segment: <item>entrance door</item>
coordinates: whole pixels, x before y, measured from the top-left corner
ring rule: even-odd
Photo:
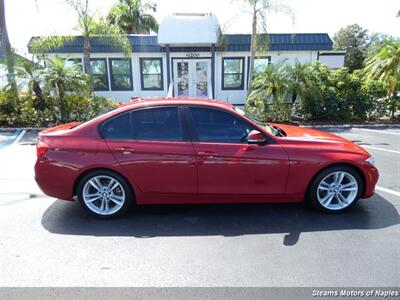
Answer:
[[[211,63],[210,59],[191,59],[189,60],[184,59],[180,60],[174,60],[174,95],[177,97],[184,97],[207,98],[212,98],[211,85]]]

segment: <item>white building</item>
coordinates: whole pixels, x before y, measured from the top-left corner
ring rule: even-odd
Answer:
[[[108,44],[103,38],[92,38],[91,43],[92,48],[91,61],[95,84],[94,88],[96,93],[122,102],[128,102],[133,97],[165,97],[171,88],[174,97],[200,97],[224,100],[236,105],[243,105],[247,94],[247,83],[249,75],[250,34],[228,34],[220,35],[220,27],[216,16],[210,13],[202,14],[176,14],[167,17],[161,22],[158,35],[128,35],[133,49],[131,57],[126,59],[121,50]],[[306,34],[269,34],[269,52],[259,54],[255,62],[256,69],[260,70],[271,62],[276,62],[282,60],[292,63],[297,60],[303,63],[311,63],[319,60],[332,68],[343,67],[344,53],[332,51],[332,41],[327,33],[308,33]],[[56,55],[75,58],[78,63],[82,63],[83,37],[77,37],[74,41],[67,43],[61,48],[52,51],[47,55]]]

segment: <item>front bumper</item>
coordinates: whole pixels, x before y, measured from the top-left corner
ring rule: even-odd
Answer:
[[[379,178],[379,173],[377,169],[375,167],[371,166],[367,166],[364,168],[364,172],[366,183],[364,194],[362,197],[363,198],[369,198],[373,196],[375,191],[375,187]]]

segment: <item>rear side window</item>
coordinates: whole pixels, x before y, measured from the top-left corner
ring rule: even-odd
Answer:
[[[191,112],[198,137],[200,142],[230,143],[241,143],[246,142],[245,139],[249,132],[250,132],[255,128],[245,121],[230,114],[219,110],[202,108],[190,108]]]
[[[183,137],[180,119],[179,117],[178,108],[174,107],[165,107],[161,108],[155,108],[139,110],[132,113],[132,126],[134,139],[138,140],[159,141],[182,141]]]
[[[132,139],[132,133],[131,126],[130,113],[125,113],[123,114],[113,118],[106,122],[103,126],[102,132],[105,139]]]

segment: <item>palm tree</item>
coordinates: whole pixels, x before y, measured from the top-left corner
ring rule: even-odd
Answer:
[[[57,57],[56,58],[47,60],[46,65],[40,73],[42,79],[45,87],[58,103],[60,111],[61,122],[65,122],[67,118],[65,111],[65,105],[64,101],[66,94],[73,92],[76,94],[77,92],[84,96],[89,94],[90,79],[88,75],[83,72],[77,65],[71,65],[67,64],[68,59],[61,59]]]
[[[394,118],[399,97],[398,93],[400,90],[400,41],[390,41],[386,42],[384,46],[379,50],[368,58],[367,57],[366,64],[364,70],[367,79],[376,79],[381,81],[387,86],[388,98],[390,102],[390,114],[391,118]]]
[[[118,26],[107,23],[104,18],[96,18],[96,14],[89,9],[89,0],[65,0],[74,10],[78,17],[78,23],[75,29],[83,38],[84,42],[83,47],[83,59],[84,69],[87,74],[91,75],[92,73],[90,62],[91,46],[91,37],[97,37],[102,39],[114,46],[121,47],[127,57],[130,55],[132,49],[129,40],[122,32]],[[34,53],[42,53],[57,48],[62,47],[65,43],[70,42],[77,38],[76,36],[70,35],[68,36],[53,36],[40,38],[32,40],[30,47]]]
[[[45,108],[46,104],[44,95],[42,89],[40,85],[41,78],[40,77],[40,72],[42,68],[40,65],[36,64],[29,60],[20,57],[16,59],[16,64],[15,69],[17,78],[21,79],[25,82],[22,83],[27,85],[29,93],[33,93],[36,97],[36,103],[35,108],[41,111]]]
[[[4,0],[0,0],[0,32],[1,40],[0,38],[1,46],[2,50],[3,48],[7,70],[7,80],[10,87],[14,95],[12,103],[14,107],[16,100],[17,96],[17,89],[14,71],[14,66],[15,64],[14,59],[14,55],[12,51],[11,46],[8,35],[8,32],[6,24],[5,11],[5,7]]]
[[[153,15],[151,15],[151,12],[156,12],[158,6],[154,3],[146,2],[144,3],[140,0],[119,0],[119,3],[115,4],[111,9],[109,14],[107,18],[109,23],[109,24],[116,25],[124,32],[128,34],[148,34],[152,31],[157,33],[159,25],[157,21]]]
[[[273,118],[278,119],[287,120],[289,116],[286,110],[287,106],[285,103],[287,98],[290,85],[290,80],[286,68],[286,64],[284,59],[276,64],[272,63],[263,71],[254,76],[254,80],[252,81],[251,92],[247,98],[246,109],[252,114],[257,115],[263,119],[262,112],[271,110],[268,107],[273,107],[273,112],[277,113]]]
[[[322,98],[322,94],[318,84],[316,84],[318,80],[312,66],[309,64],[303,64],[296,60],[295,64],[293,66],[287,65],[286,67],[286,71],[288,75],[288,96],[291,97],[293,103],[297,101],[305,100],[309,96],[315,100],[319,100]]]
[[[254,60],[257,52],[261,47],[264,51],[268,51],[268,38],[266,25],[269,14],[274,13],[281,13],[290,17],[294,23],[294,13],[290,7],[279,2],[272,0],[240,0],[250,8],[245,11],[251,14],[252,18],[252,25],[251,44],[250,51],[251,53],[250,58],[250,62],[249,71],[250,77],[248,83],[249,91],[249,95],[251,91],[253,72],[254,74]],[[260,31],[265,34],[259,34]]]

